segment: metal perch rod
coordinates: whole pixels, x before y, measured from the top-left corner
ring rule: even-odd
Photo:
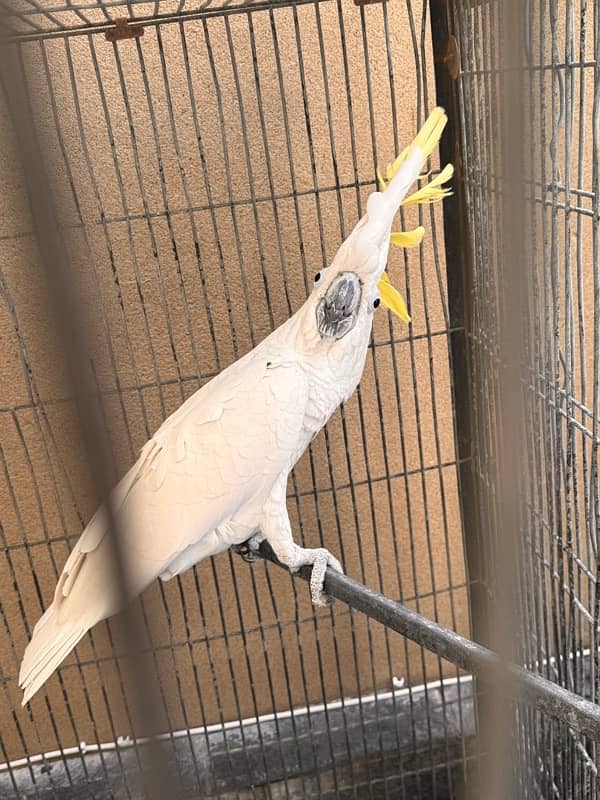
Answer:
[[[468,639],[438,623],[371,589],[347,576],[328,568],[324,585],[328,594],[393,630],[423,646],[437,655],[477,675],[481,675],[489,683],[495,676],[507,678],[515,699],[523,702],[564,722],[581,733],[596,741],[600,741],[600,706],[587,700],[557,684],[514,664],[504,664],[495,652]],[[258,552],[261,557],[282,567],[268,543],[263,540]],[[311,574],[311,567],[304,567],[297,574],[308,582]]]

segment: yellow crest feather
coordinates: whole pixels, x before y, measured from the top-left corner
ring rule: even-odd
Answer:
[[[423,155],[423,164],[428,160],[438,143],[447,121],[447,117],[443,108],[435,107],[411,144],[398,155],[395,160],[386,166],[384,179],[381,170],[377,168],[377,180],[380,191],[385,191],[389,182],[394,178],[401,166],[415,147],[419,148]],[[435,202],[451,194],[451,190],[443,185],[453,176],[453,167],[450,163],[444,167],[438,175],[411,195],[405,198],[401,206]],[[405,322],[409,323],[411,319],[403,297],[392,285],[386,272],[383,272],[378,283],[378,288],[383,305]],[[423,239],[426,230],[420,226],[411,231],[392,232],[390,236],[391,244],[402,247],[411,247],[419,245]],[[418,180],[429,178],[429,171],[419,176]]]
[[[453,175],[454,169],[452,164],[447,164],[444,169],[427,184],[412,194],[408,196],[402,201],[401,206],[407,206],[417,204],[423,204],[432,203],[451,195],[453,191],[448,187],[444,187],[441,185],[451,179]]]
[[[383,272],[378,284],[378,288],[383,305],[407,324],[411,322],[411,318],[408,312],[406,304],[402,296],[398,290],[393,287],[386,272]]]
[[[392,232],[390,236],[390,241],[393,245],[406,248],[418,246],[423,240],[425,233],[425,228],[419,225],[416,229],[409,231]]]

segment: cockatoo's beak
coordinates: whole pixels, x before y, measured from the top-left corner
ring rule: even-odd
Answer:
[[[448,165],[426,185],[408,197],[408,190],[419,177],[429,177],[420,174],[427,160],[437,145],[447,121],[444,109],[438,107],[433,110],[412,143],[386,168],[386,180],[378,170],[379,190],[368,198],[366,214],[354,231],[352,245],[353,255],[362,266],[361,271],[375,275],[382,304],[408,324],[411,320],[404,299],[392,285],[385,271],[390,243],[402,247],[418,246],[423,240],[425,230],[421,225],[412,231],[392,232],[393,220],[400,207],[415,204],[432,203],[450,194],[449,190],[442,185],[452,177],[453,171],[452,165]]]
[[[340,339],[344,336],[354,327],[360,306],[362,291],[361,283],[357,275],[352,272],[341,272],[333,280],[329,286],[326,293],[319,302],[316,309],[317,326],[321,337]]]

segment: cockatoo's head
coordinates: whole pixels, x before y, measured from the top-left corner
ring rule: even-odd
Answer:
[[[387,182],[379,175],[381,191],[372,193],[368,199],[366,213],[339,249],[331,265],[317,273],[313,292],[310,299],[314,307],[318,332],[322,340],[339,340],[355,329],[370,331],[373,312],[381,303],[407,322],[411,322],[403,298],[392,286],[385,272],[390,242],[402,246],[420,244],[424,234],[422,226],[411,232],[392,233],[393,220],[401,205],[436,201],[450,192],[441,185],[452,176],[452,167],[448,166],[427,185],[408,198],[407,192],[420,175],[423,166],[437,144],[447,120],[444,110],[437,107],[431,114],[412,144],[386,169]]]

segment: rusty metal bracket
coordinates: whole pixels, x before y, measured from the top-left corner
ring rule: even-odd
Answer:
[[[105,32],[105,38],[112,43],[127,39],[136,39],[142,37],[144,34],[144,27],[139,24],[135,24],[127,18],[119,18],[114,20],[114,27],[113,27]]]
[[[451,79],[456,80],[460,73],[460,54],[457,39],[452,35],[450,35],[447,41],[446,47],[443,56],[435,56],[435,62],[445,64]]]

